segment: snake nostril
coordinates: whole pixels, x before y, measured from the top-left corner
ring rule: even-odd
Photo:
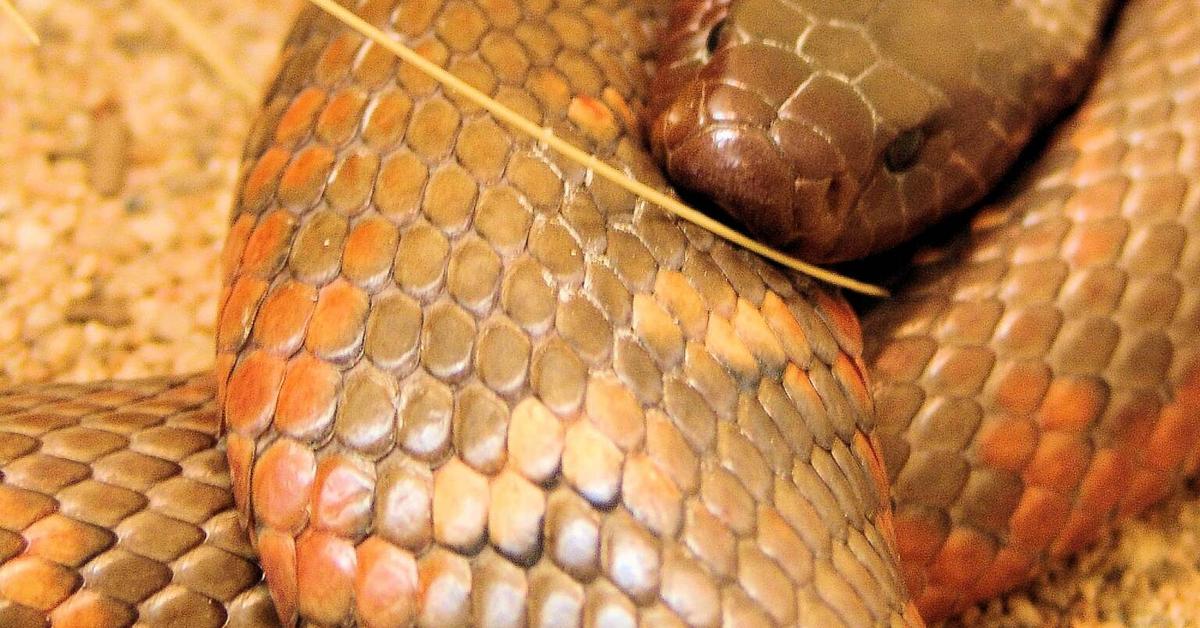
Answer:
[[[884,162],[888,170],[894,172],[902,172],[912,166],[916,161],[925,138],[924,132],[919,128],[913,128],[902,132],[889,144],[885,151]]]
[[[722,32],[726,23],[726,18],[722,18],[713,25],[709,32],[706,42],[706,48],[709,53],[713,53],[719,45]]]

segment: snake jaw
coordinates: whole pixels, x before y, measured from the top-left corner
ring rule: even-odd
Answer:
[[[346,59],[338,38],[315,27],[314,47],[284,63],[273,102],[247,152],[246,175],[227,243],[215,384],[209,377],[14,389],[0,394],[0,490],[6,523],[0,560],[0,617],[33,617],[57,595],[56,624],[95,608],[154,624],[226,605],[230,625],[264,607],[268,588],[282,623],[394,625],[554,621],[718,624],[759,614],[765,624],[815,623],[839,611],[850,626],[890,616],[893,625],[921,625],[917,604],[933,620],[1011,588],[1050,558],[1084,546],[1118,515],[1140,511],[1200,466],[1200,379],[1195,352],[1197,268],[1185,247],[1197,220],[1186,196],[1196,124],[1149,119],[1140,85],[1101,90],[1030,171],[1028,184],[985,205],[962,234],[904,258],[916,280],[858,322],[848,302],[597,183],[560,168],[541,147],[526,152],[492,123],[462,115],[437,94],[412,105],[400,90],[371,94],[363,128],[334,170],[326,142],[358,123],[336,99],[317,117],[323,95],[308,58]],[[745,86],[708,77],[666,114],[655,145],[685,181],[719,184],[718,200],[768,240],[824,234],[859,253],[904,233],[910,209],[983,194],[998,140],[924,123],[842,149],[850,108],[821,97],[823,117],[799,106],[759,127],[734,113],[765,117]],[[659,182],[630,123],[626,142],[604,105],[632,120],[617,72],[605,90],[541,106],[604,140],[617,166]],[[1130,35],[1115,41],[1115,76],[1171,76],[1177,105],[1199,75],[1173,76],[1183,38],[1159,37],[1134,15]],[[252,530],[265,584],[243,544],[229,545],[236,518]],[[452,43],[470,16],[460,7],[438,14]],[[120,581],[136,570],[132,585],[162,588],[135,606]],[[1174,54],[1132,55],[1145,39],[1167,42]],[[411,145],[396,150],[372,142],[400,128]],[[223,446],[210,439],[220,414],[230,422]],[[314,125],[309,143],[297,145],[297,118]],[[864,205],[892,212],[864,220]],[[356,73],[353,92],[369,93]]]
[[[652,121],[650,135],[655,153],[663,160],[673,180],[681,188],[703,194],[757,238],[811,261],[830,261],[849,227],[863,186],[849,166],[848,159],[825,134],[810,124],[765,115],[755,117],[755,110],[766,106],[737,87],[696,82],[683,92]]]

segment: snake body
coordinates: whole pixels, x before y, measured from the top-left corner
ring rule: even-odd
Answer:
[[[0,397],[0,624],[183,625],[465,625],[906,625],[947,614],[1016,584],[1044,563],[1086,542],[1117,517],[1142,509],[1197,465],[1195,255],[1197,123],[1200,118],[1200,5],[1182,0],[1146,0],[1128,5],[1091,95],[1011,193],[986,206],[966,230],[913,256],[914,277],[895,299],[858,320],[844,299],[676,219],[549,153],[311,8],[300,16],[249,141],[224,256],[215,374],[141,382],[25,387]],[[639,125],[654,37],[668,13],[661,3],[429,0],[370,0],[357,12],[491,95],[645,182],[667,189]],[[1048,102],[1014,126],[1022,136],[1063,104]],[[728,23],[737,38],[753,32],[737,15],[761,15],[734,3]],[[1074,45],[1081,66],[1092,43]],[[967,185],[961,204],[982,191]]]
[[[941,617],[1016,586],[1051,558],[1061,558],[1093,540],[1110,521],[1143,510],[1195,469],[1200,416],[1197,406],[1197,269],[1188,236],[1197,227],[1196,5],[1184,2],[1141,2],[1128,5],[1088,97],[1017,180],[974,216],[968,228],[924,242],[924,249],[902,261],[913,266],[895,298],[867,312],[863,322],[884,455],[892,484],[901,559],[910,592],[926,617]],[[787,3],[765,11],[757,0],[743,3],[689,3],[676,13],[666,68],[657,77],[653,144],[678,180],[713,197],[763,236],[825,259],[842,259],[891,245],[972,202],[1025,142],[1038,120],[1057,111],[1080,90],[1106,3],[941,3],[937,2]],[[765,196],[740,181],[757,176],[796,195]],[[899,168],[894,151],[915,128],[922,141]],[[815,188],[844,192],[838,204],[803,192]],[[822,55],[832,42],[871,54]],[[729,166],[741,158],[756,174]],[[763,19],[785,11],[801,19]],[[796,102],[837,104],[801,108]]]

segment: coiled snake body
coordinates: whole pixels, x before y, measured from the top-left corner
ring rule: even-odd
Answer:
[[[1196,332],[1200,329],[1197,166],[1200,113],[1200,4],[1182,0],[1145,0],[1127,5],[1090,94],[1015,185],[972,217],[969,228],[918,251],[901,293],[859,322],[843,298],[675,219],[520,136],[314,9],[301,14],[249,142],[225,252],[215,374],[149,381],[27,387],[0,395],[0,625],[255,625],[302,620],[318,625],[919,624],[1009,588],[1160,496],[1197,466]],[[1060,14],[1039,3],[984,3],[1005,20],[1025,14],[1029,28],[949,27],[947,3],[744,1],[728,7],[684,5],[671,16],[682,34],[667,46],[650,106],[649,142],[686,186],[704,190],[761,236],[817,259],[842,259],[892,244],[981,195],[1027,137],[1080,89],[1094,29],[1075,26],[1103,22],[1101,6],[1079,1]],[[639,123],[654,35],[667,14],[658,3],[509,0],[367,0],[356,10],[477,87],[642,180],[665,188]],[[915,29],[923,17],[977,62],[965,76],[922,46],[874,35]],[[1005,74],[1012,51],[1035,51],[1027,67]],[[726,163],[696,161],[709,141],[727,157]]]

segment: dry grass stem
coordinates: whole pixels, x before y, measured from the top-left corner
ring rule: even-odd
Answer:
[[[187,48],[250,107],[256,106],[259,98],[259,89],[245,78],[244,72],[229,58],[211,45],[213,38],[210,32],[190,14],[173,0],[142,0],[145,4],[171,25]]]
[[[29,22],[18,12],[10,0],[0,0],[0,11],[7,15],[18,27],[32,45],[40,45],[40,38]]]
[[[471,86],[438,65],[426,59],[410,48],[396,41],[332,0],[308,0],[356,31],[392,52],[401,59],[413,65],[440,83],[489,112],[501,121],[513,126],[586,168],[632,193],[718,236],[787,267],[825,282],[867,295],[882,297],[889,294],[883,289],[798,260],[732,229],[673,197],[632,178],[587,152],[560,138],[549,127],[541,127]]]

